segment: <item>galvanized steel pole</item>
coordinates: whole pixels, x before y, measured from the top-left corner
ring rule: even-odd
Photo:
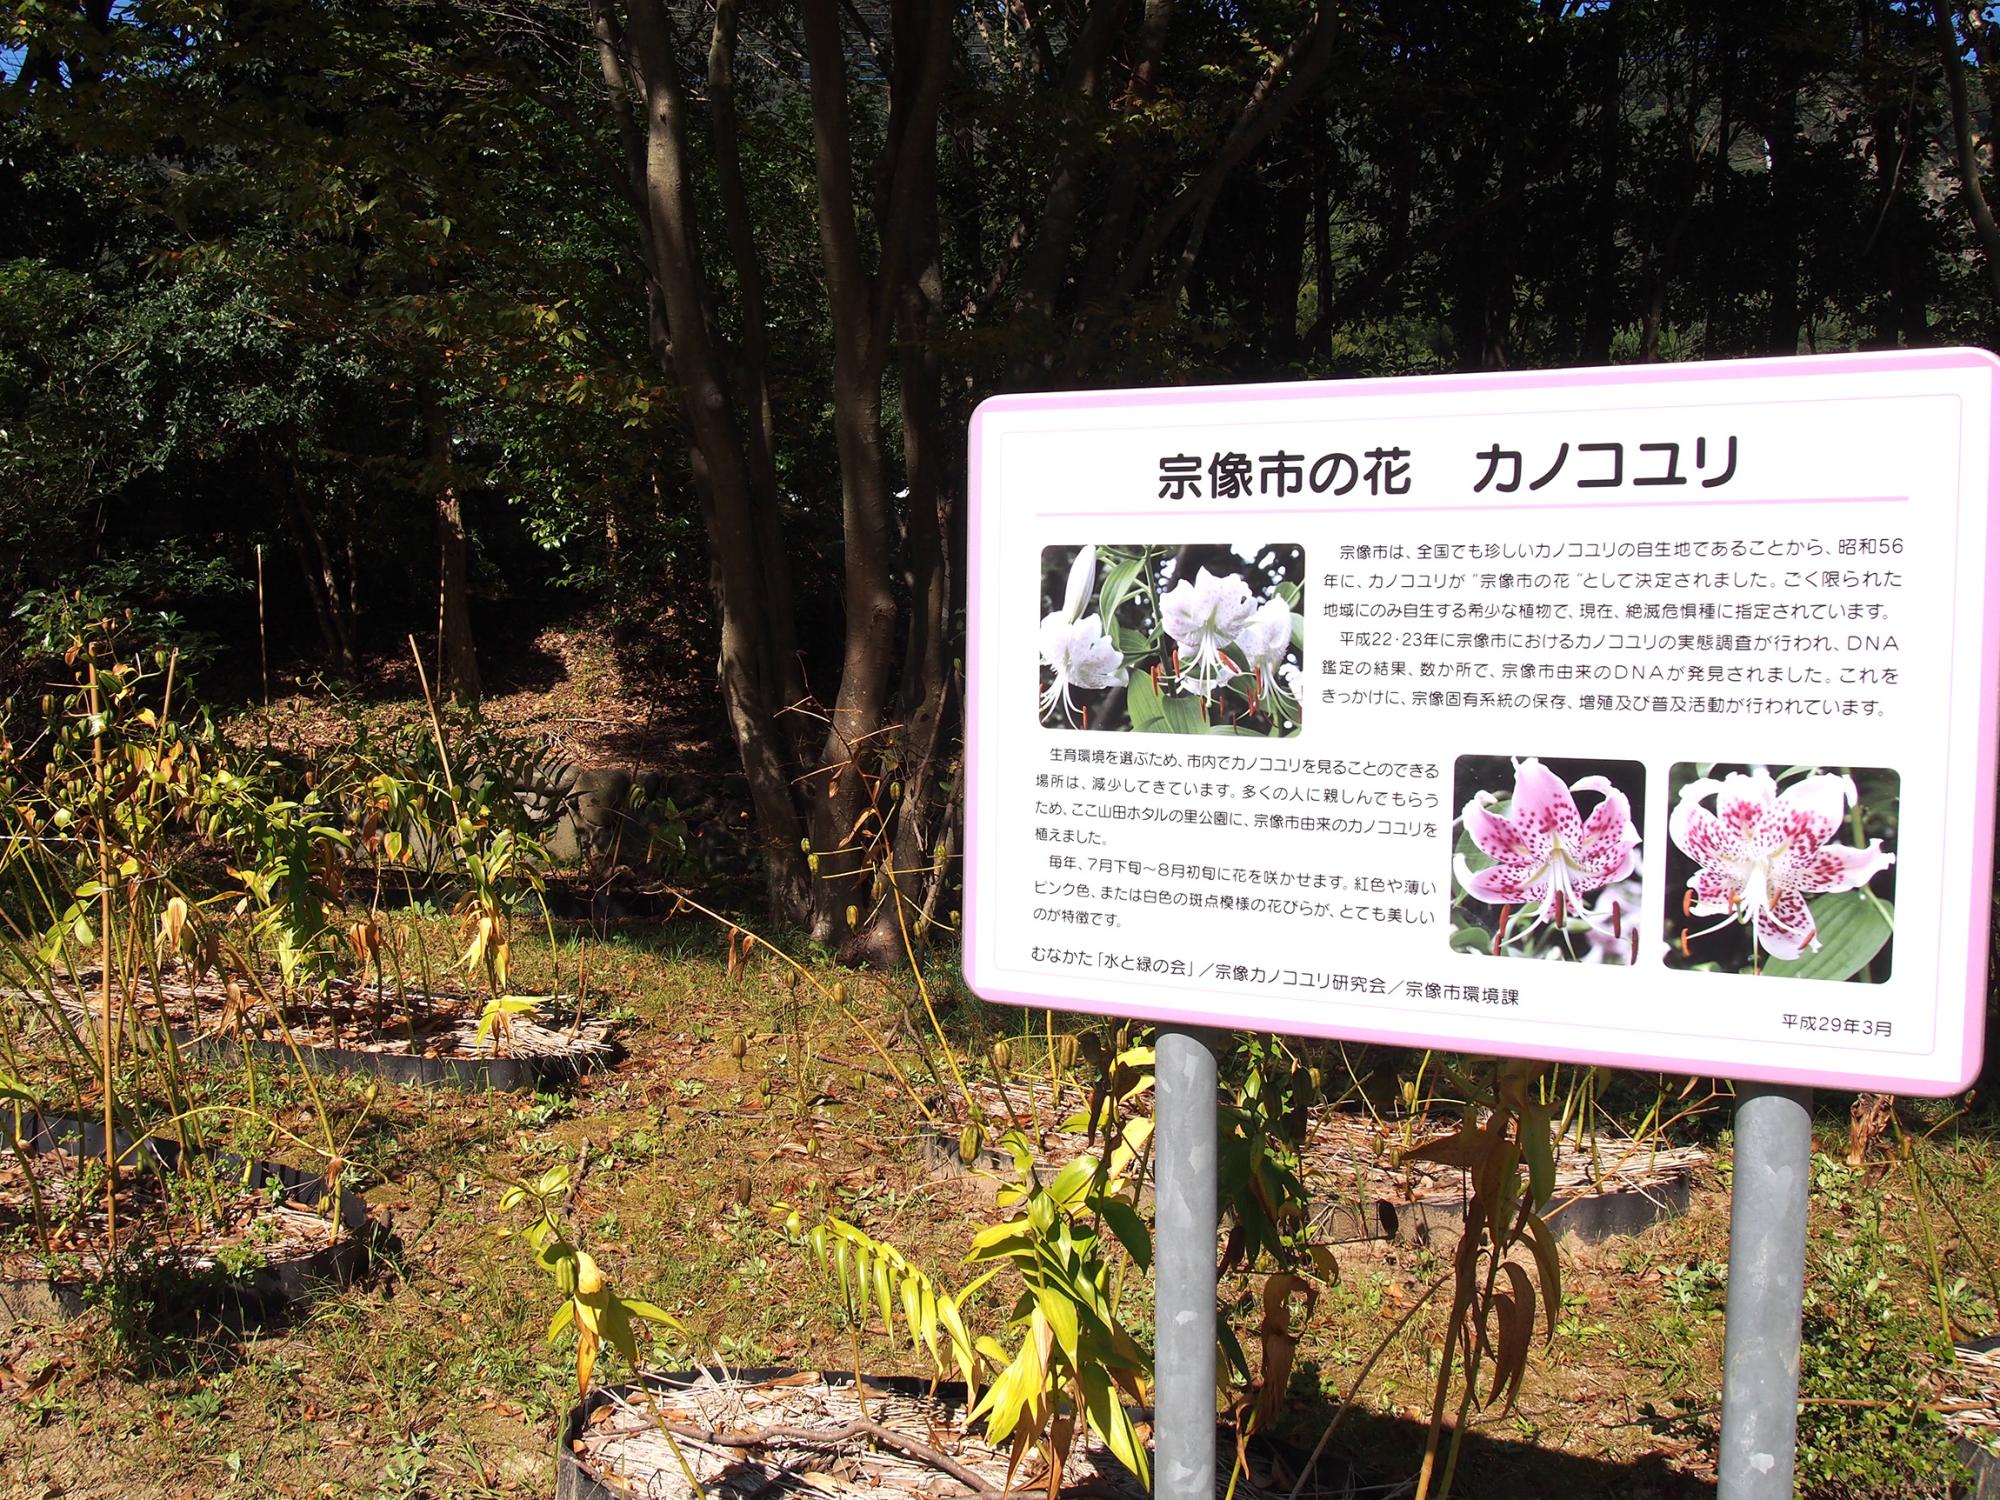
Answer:
[[[1155,1235],[1156,1323],[1154,1493],[1158,1500],[1214,1500],[1216,1474],[1216,1301],[1218,1105],[1216,1056],[1208,1033],[1189,1030],[1161,1030],[1156,1039],[1156,1231]]]
[[[1718,1500],[1790,1500],[1793,1490],[1801,1325],[1811,1152],[1811,1090],[1739,1084],[1735,1119]]]

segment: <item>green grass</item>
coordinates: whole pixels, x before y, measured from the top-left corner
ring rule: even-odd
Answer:
[[[869,1033],[889,1047],[922,1093],[936,1086],[921,1060],[937,1050],[906,979],[813,973],[847,988],[843,1010],[761,954],[737,982],[725,979],[723,933],[686,919],[653,934],[590,943],[590,988],[628,1014],[628,1061],[564,1099],[322,1083],[336,1135],[358,1119],[352,1171],[402,1244],[367,1282],[300,1311],[289,1325],[245,1333],[163,1319],[147,1341],[119,1340],[102,1313],[61,1329],[14,1329],[0,1353],[0,1494],[463,1497],[548,1494],[556,1427],[572,1395],[567,1353],[542,1339],[556,1296],[521,1244],[495,1236],[503,1185],[561,1162],[581,1170],[569,1218],[620,1292],[658,1301],[732,1362],[844,1366],[853,1358],[837,1295],[781,1234],[779,1205],[843,1214],[953,1283],[969,1229],[993,1215],[990,1188],[926,1168],[917,1147],[923,1116],[874,1055]],[[1960,1336],[1994,1331],[2000,1188],[1994,1122],[1912,1113],[1916,1175],[1888,1156],[1858,1171],[1839,1165],[1845,1126],[1826,1119],[1814,1206],[1801,1493],[1819,1497],[1944,1495],[1929,1369],[1942,1338],[1927,1222],[1949,1314]],[[1538,1350],[1517,1412],[1482,1415],[1461,1465],[1459,1495],[1694,1496],[1711,1483],[1727,1254],[1725,1173],[1702,1183],[1691,1213],[1630,1240],[1567,1253],[1565,1300],[1552,1346]],[[1300,1347],[1291,1430],[1309,1443],[1383,1334],[1449,1261],[1450,1245],[1345,1247]],[[1380,1478],[1413,1473],[1444,1309],[1432,1305],[1389,1347],[1336,1442]],[[972,1002],[939,965],[940,1013],[962,1057],[980,1060],[996,1037],[1039,1038],[1042,1020]],[[516,933],[517,990],[573,984],[578,951]],[[309,1097],[277,1068],[257,1070],[259,1105],[307,1138]],[[923,1363],[871,1330],[860,1348],[869,1369],[920,1372]],[[204,1101],[241,1102],[249,1085],[239,1071],[215,1066],[195,1079]],[[451,931],[434,920],[421,929],[436,964],[450,963]],[[1142,1284],[1126,1292],[1133,1327],[1151,1329]],[[239,1123],[239,1144],[275,1149]]]

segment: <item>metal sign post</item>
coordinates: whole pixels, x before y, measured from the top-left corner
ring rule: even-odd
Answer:
[[[1217,1166],[1217,1060],[1206,1032],[1163,1029],[1155,1042],[1156,1114],[1156,1339],[1154,1443],[1155,1495],[1161,1500],[1212,1500],[1215,1494]]]
[[[1718,1500],[1788,1500],[1792,1496],[1811,1147],[1811,1091],[1760,1085],[1739,1085],[1735,1120]]]

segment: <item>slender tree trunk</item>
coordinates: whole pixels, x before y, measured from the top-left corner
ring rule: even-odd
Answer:
[[[724,707],[746,776],[764,855],[767,888],[774,908],[793,921],[811,914],[814,894],[801,845],[800,817],[793,801],[793,770],[774,716],[787,705],[774,699],[776,668],[768,625],[772,607],[743,447],[709,328],[708,290],[699,251],[688,140],[688,105],[668,14],[661,0],[632,0],[627,18],[632,63],[643,102],[641,199],[651,245],[652,272],[666,325],[668,368],[679,384],[693,472],[707,525],[720,615],[718,673]]]
[[[1291,367],[1300,353],[1299,295],[1303,281],[1305,251],[1313,194],[1309,168],[1302,173],[1295,164],[1287,164],[1284,184],[1268,197],[1272,229],[1266,250],[1264,287],[1259,319],[1266,356],[1275,368]]]
[[[1315,317],[1305,341],[1305,354],[1321,366],[1321,374],[1331,364],[1334,296],[1332,257],[1330,144],[1324,109],[1315,115],[1311,136],[1313,243],[1315,270]]]
[[[433,388],[426,386],[423,399],[428,448],[427,480],[433,494],[435,526],[439,552],[439,668],[440,690],[456,703],[467,706],[478,702],[481,688],[469,608],[469,552],[451,446],[450,422]]]
[[[1499,273],[1493,256],[1502,234],[1463,237],[1455,249],[1455,286],[1452,319],[1459,370],[1468,372],[1498,367],[1492,319],[1495,281]],[[1488,190],[1491,161],[1483,147],[1468,139],[1461,144],[1453,174],[1454,190],[1461,214],[1475,213]]]
[[[351,613],[345,606],[328,547],[314,517],[297,469],[286,463],[283,486],[292,539],[326,658],[337,674],[351,679],[357,672],[357,655]]]
[[[735,366],[746,447],[746,466],[766,602],[766,669],[779,707],[801,704],[808,694],[795,636],[795,605],[789,561],[779,514],[774,419],[768,382],[765,277],[741,171],[739,127],[735,102],[735,65],[738,29],[738,0],[718,0],[708,56],[709,115],[725,234],[737,280],[742,331]],[[804,750],[806,718],[795,713],[783,722],[798,729],[792,736],[794,754]]]
[[[873,866],[865,861],[869,838],[880,833],[880,791],[867,776],[877,752],[872,742],[883,726],[899,616],[891,572],[893,521],[881,444],[881,368],[873,343],[874,309],[855,218],[845,62],[836,0],[805,0],[804,17],[809,62],[821,244],[834,346],[833,415],[842,486],[843,588],[846,622],[840,677],[813,783],[813,843],[821,858],[813,930],[822,941],[845,932],[851,907],[857,920]],[[900,281],[895,269],[884,265],[884,279]]]
[[[945,831],[935,799],[944,768],[945,729],[951,706],[951,656],[948,637],[956,580],[949,558],[950,537],[957,522],[957,486],[947,477],[956,467],[944,435],[940,398],[941,372],[934,332],[942,295],[938,243],[935,150],[910,153],[914,210],[906,280],[897,325],[897,361],[907,488],[906,525],[909,563],[907,631],[898,697],[902,712],[893,764],[901,780],[891,782],[893,809],[891,894],[853,946],[853,956],[882,964],[901,955],[904,929],[930,909],[947,872],[938,854]],[[892,90],[898,101],[918,97],[928,50],[947,38],[928,39],[928,0],[898,0],[892,11],[897,68]]]
[[[1622,38],[1620,28],[1620,0],[1608,0],[1600,16],[1604,54],[1599,73],[1597,179],[1590,209],[1589,236],[1592,249],[1591,280],[1586,305],[1581,357],[1585,364],[1604,364],[1610,361],[1617,306],[1617,198],[1621,169],[1623,118]]]
[[[2000,294],[2000,226],[1996,221],[1984,188],[1959,39],[1950,0],[1933,0],[1933,16],[1949,95],[1954,144],[1964,201],[1982,248],[1996,294]]]
[[[1796,355],[1804,319],[1801,294],[1802,250],[1800,239],[1799,191],[1800,157],[1804,144],[1798,128],[1798,87],[1793,81],[1780,89],[1767,130],[1770,170],[1769,200],[1774,231],[1771,237],[1772,262],[1768,287],[1769,313],[1766,345],[1772,355]]]
[[[1102,297],[1121,262],[1142,185],[1135,152],[1121,153],[1114,166],[1112,186],[1081,279],[1081,297],[1086,302]],[[1145,108],[1157,95],[1157,76],[1174,10],[1173,0],[1146,0],[1129,94],[1130,108]]]

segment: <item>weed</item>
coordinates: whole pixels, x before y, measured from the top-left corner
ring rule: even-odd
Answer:
[[[572,1118],[575,1113],[574,1105],[565,1096],[537,1091],[531,1103],[512,1110],[512,1119],[517,1126],[529,1129],[537,1129],[556,1121]]]
[[[251,1244],[235,1244],[219,1248],[214,1255],[215,1267],[225,1277],[236,1280],[246,1279],[269,1264],[267,1256],[259,1249]]]
[[[1909,1277],[1908,1249],[1881,1233],[1881,1187],[1822,1153],[1813,1162],[1817,1211],[1841,1226],[1835,1236],[1822,1235],[1809,1264],[1802,1336],[1801,1398],[1796,1471],[1798,1493],[1810,1500],[1918,1500],[1945,1494],[1954,1476],[1963,1473],[1936,1405],[1937,1391],[1932,1372],[1949,1353],[1920,1303],[1897,1296],[1895,1287]]]

